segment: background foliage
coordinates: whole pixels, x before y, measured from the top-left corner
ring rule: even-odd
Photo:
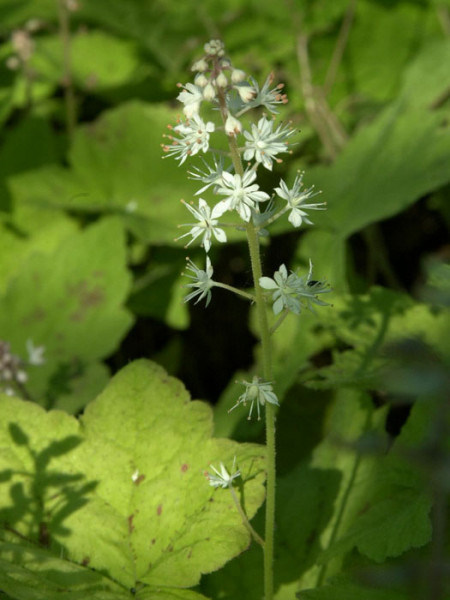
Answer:
[[[16,392],[32,404],[3,395],[0,406],[0,598],[97,598],[261,598],[261,550],[254,546],[209,576],[249,544],[248,534],[234,514],[224,517],[219,505],[232,507],[230,499],[213,495],[219,507],[215,514],[211,491],[200,476],[211,461],[240,459],[249,516],[262,504],[262,425],[248,422],[238,409],[227,415],[237,396],[233,381],[252,367],[255,344],[252,309],[220,289],[207,309],[184,305],[181,274],[187,251],[174,241],[178,224],[188,220],[180,199],[190,200],[195,188],[183,168],[161,158],[162,135],[181,111],[175,100],[177,81],[188,81],[190,65],[208,38],[222,37],[235,64],[263,81],[270,71],[285,84],[290,101],[281,114],[300,130],[290,156],[272,173],[263,174],[266,191],[305,169],[305,182],[321,190],[329,209],[314,216],[315,228],[293,232],[287,220],[279,222],[263,254],[268,275],[283,262],[304,270],[312,257],[316,273],[333,286],[333,307],[314,315],[290,316],[274,337],[276,391],[282,402],[279,419],[276,599],[332,600],[448,598],[448,533],[449,451],[450,282],[448,237],[450,173],[450,3],[446,0],[183,0],[81,0],[66,14],[57,0],[0,0],[0,337],[25,361],[27,341],[45,347],[45,365],[28,367],[28,382]],[[250,285],[243,232],[234,232],[227,248],[213,248],[216,279],[238,286]],[[167,525],[166,551],[175,535],[180,556],[172,564],[162,550],[149,547],[158,521],[154,487],[131,480],[135,469],[151,471],[153,484],[172,506],[177,519]],[[17,63],[12,34],[31,29],[32,51],[28,61]],[[185,383],[192,396],[214,405],[214,439],[208,406],[189,402],[186,390],[152,362],[127,363],[140,357],[154,360]],[[180,464],[177,450],[203,422],[203,432]],[[179,488],[172,470],[193,463],[188,486]],[[177,402],[197,414],[191,429],[178,430],[187,420],[178,413]],[[192,548],[199,548],[194,568],[182,561]],[[170,457],[157,455],[166,445],[174,449]],[[70,37],[64,37],[65,15],[69,17]]]

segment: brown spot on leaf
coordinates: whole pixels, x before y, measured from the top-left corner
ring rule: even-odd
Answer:
[[[156,510],[158,516],[160,516],[162,512],[162,504],[159,504],[157,508],[157,512]]]
[[[154,538],[151,540],[151,544],[154,545],[156,543],[156,539]]]
[[[87,566],[90,562],[90,557],[87,556],[82,559],[81,563],[83,566]]]
[[[133,524],[133,520],[135,515],[134,514],[130,514],[128,518],[128,525],[129,533],[131,534],[135,528]]]
[[[187,471],[189,467],[188,464],[184,463],[181,467],[181,471],[184,472],[186,472]]]
[[[37,307],[31,313],[22,320],[23,327],[27,327],[37,322],[39,322],[45,319],[47,315],[47,313],[43,308]]]
[[[145,475],[143,474],[142,474],[138,476],[134,482],[137,487],[145,478]]]
[[[101,304],[105,297],[104,291],[101,286],[97,285],[90,287],[86,280],[82,280],[76,284],[68,285],[67,288],[67,292],[70,297],[75,297],[79,306],[70,316],[71,321],[80,321],[84,319],[88,310]]]

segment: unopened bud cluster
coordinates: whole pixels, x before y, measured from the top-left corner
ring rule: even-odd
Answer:
[[[28,20],[22,28],[14,30],[11,35],[11,43],[13,54],[6,59],[6,66],[11,70],[16,70],[23,66],[28,64],[34,53],[35,49],[35,44],[31,35],[42,28],[42,22],[38,19],[34,18],[29,20]]]
[[[19,356],[12,353],[9,342],[0,340],[0,393],[4,393],[11,396],[15,395],[20,396],[24,395],[25,385],[28,379],[27,367],[32,365],[37,366],[41,365],[45,363],[44,355],[45,349],[43,346],[34,346],[33,341],[29,339],[26,343],[28,355],[28,359],[24,360]]]
[[[0,340],[0,392],[10,395],[16,395],[17,389],[24,385],[28,379],[28,376],[23,363],[20,357],[12,353],[10,348],[10,344],[4,341]]]

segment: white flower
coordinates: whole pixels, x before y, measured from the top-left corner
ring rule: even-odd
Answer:
[[[211,297],[211,288],[214,287],[214,281],[212,280],[213,270],[209,257],[207,255],[206,260],[206,269],[204,270],[199,269],[192,261],[188,259],[187,268],[195,274],[193,275],[186,273],[184,275],[192,279],[193,283],[186,284],[186,287],[197,288],[185,297],[184,301],[187,302],[198,296],[196,304],[203,298],[206,298],[206,307],[210,303]]]
[[[183,203],[199,222],[195,224],[185,224],[181,226],[185,226],[191,227],[190,231],[177,238],[176,241],[190,235],[192,238],[186,246],[189,246],[198,236],[203,236],[201,245],[203,246],[206,252],[209,252],[211,245],[211,237],[213,233],[217,241],[223,243],[227,241],[226,235],[224,231],[217,227],[218,222],[215,217],[218,216],[216,206],[212,211],[204,199],[200,198],[198,209],[182,201]]]
[[[250,421],[254,404],[256,401],[258,420],[260,420],[260,407],[265,405],[266,402],[279,406],[279,403],[276,394],[274,393],[270,382],[263,382],[259,377],[254,376],[251,382],[244,381],[240,382],[245,386],[245,391],[238,399],[236,404],[231,408],[229,413],[242,403],[245,407],[247,402],[250,402],[250,409],[248,417]]]
[[[26,347],[28,354],[28,363],[32,365],[41,365],[45,363],[45,359],[43,355],[45,351],[45,346],[34,346],[33,340],[29,339],[26,342]]]
[[[314,192],[314,186],[301,191],[302,185],[303,173],[296,176],[294,183],[291,189],[289,189],[284,181],[280,179],[280,187],[274,189],[279,197],[287,201],[288,206],[291,210],[288,219],[294,227],[299,227],[304,220],[308,224],[314,224],[309,219],[305,209],[320,210],[325,210],[326,202],[320,203],[305,204],[304,201],[319,194],[321,192]]]
[[[258,280],[263,289],[274,290],[272,298],[274,302],[273,307],[273,311],[275,315],[280,313],[284,307],[296,314],[300,314],[301,310],[301,305],[300,301],[297,297],[297,292],[296,288],[299,277],[294,273],[288,275],[286,267],[284,264],[274,274],[274,278],[262,277]]]
[[[228,116],[225,123],[225,132],[229,135],[235,135],[241,132],[242,130],[242,126],[241,122],[230,113],[228,113]]]
[[[184,86],[180,84],[178,85],[184,89],[177,97],[177,99],[185,105],[183,111],[188,119],[199,113],[200,104],[203,99],[203,89],[191,83],[188,83]]]
[[[218,186],[217,193],[228,197],[215,205],[219,216],[228,210],[236,210],[244,221],[250,221],[251,215],[251,209],[257,210],[257,203],[265,201],[269,199],[269,195],[265,192],[259,191],[259,186],[252,183],[256,178],[256,172],[251,169],[246,171],[242,177],[238,174],[231,174],[227,172],[222,172],[222,185]]]
[[[274,122],[263,116],[256,125],[252,124],[252,132],[244,131],[244,135],[247,140],[245,144],[244,160],[249,160],[254,159],[269,170],[272,170],[273,161],[275,156],[282,152],[287,152],[287,139],[296,131],[288,128],[283,128],[280,124],[274,132],[273,129]]]
[[[258,280],[262,288],[269,290],[273,290],[272,300],[274,301],[273,307],[273,311],[275,315],[279,314],[284,308],[299,315],[303,306],[314,312],[312,304],[325,306],[329,304],[316,298],[318,294],[327,293],[331,291],[327,284],[324,282],[312,280],[312,263],[310,260],[310,268],[307,276],[300,277],[292,271],[288,276],[287,270],[285,264],[281,265],[279,270],[274,273],[274,278],[262,277]]]
[[[281,83],[271,90],[269,89],[273,82],[274,77],[273,73],[270,73],[263,85],[261,90],[256,80],[252,77],[250,78],[256,91],[255,99],[250,102],[250,106],[254,107],[259,106],[263,106],[272,113],[278,113],[278,111],[273,107],[278,104],[285,104],[288,102],[287,95],[282,93],[282,89],[284,88],[284,84]]]
[[[226,488],[231,486],[234,479],[238,478],[241,474],[239,470],[234,471],[235,467],[236,458],[234,458],[232,470],[234,472],[230,475],[222,462],[220,464],[220,471],[216,469],[212,464],[210,467],[213,470],[215,474],[208,473],[207,471],[206,476],[209,481],[210,486],[217,488],[218,487]]]
[[[163,149],[167,156],[173,156],[180,161],[181,166],[188,156],[197,154],[200,150],[206,153],[209,148],[209,141],[210,133],[214,132],[215,128],[214,123],[210,122],[205,123],[198,114],[194,114],[191,118],[173,127],[173,131],[182,137],[166,136],[172,141],[172,145],[163,145]]]
[[[223,160],[221,156],[218,161],[214,156],[214,167],[212,168],[202,159],[208,171],[202,171],[197,167],[193,167],[191,171],[188,171],[188,175],[190,175],[190,179],[198,180],[206,184],[201,189],[197,191],[195,195],[199,195],[211,186],[219,184],[222,180],[222,174],[224,169]]]
[[[138,206],[138,203],[135,199],[131,200],[126,204],[124,208],[125,212],[129,213],[133,213],[137,210]]]

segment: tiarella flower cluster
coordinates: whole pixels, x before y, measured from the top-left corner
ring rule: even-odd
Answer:
[[[273,74],[269,75],[261,87],[256,80],[232,65],[220,40],[213,40],[204,46],[205,54],[193,64],[194,81],[179,86],[178,101],[182,104],[184,116],[170,130],[162,147],[166,156],[172,156],[181,164],[198,154],[202,161],[188,171],[189,178],[198,183],[199,188],[195,195],[200,197],[194,202],[181,201],[192,217],[191,222],[181,225],[188,229],[176,239],[186,241],[186,247],[198,241],[207,254],[205,267],[200,268],[188,258],[186,276],[191,280],[184,286],[189,289],[185,302],[205,300],[206,306],[211,302],[212,287],[221,287],[235,292],[255,303],[272,299],[274,315],[290,311],[298,315],[304,307],[310,310],[328,304],[319,297],[330,290],[326,283],[312,279],[312,263],[307,275],[300,276],[281,265],[272,277],[259,277],[255,283],[265,293],[252,294],[213,280],[213,268],[208,254],[214,243],[227,243],[226,227],[235,227],[246,230],[255,239],[268,233],[267,228],[278,218],[285,216],[295,229],[305,224],[312,225],[309,210],[325,210],[325,203],[310,202],[318,194],[313,187],[303,187],[303,173],[297,173],[291,187],[282,179],[271,195],[261,189],[257,179],[258,169],[272,170],[281,160],[280,156],[291,151],[289,145],[295,130],[285,123],[277,123],[273,120],[279,105],[287,104],[287,97],[283,90],[283,84],[274,85]],[[259,420],[265,404],[278,405],[278,400],[271,383],[256,376],[250,382],[244,381],[245,390],[231,410],[241,405],[250,404],[249,419],[255,411]],[[234,479],[222,464],[209,477],[212,486],[229,487]],[[255,121],[248,118],[250,110],[261,106],[268,114],[260,113]],[[229,152],[224,151],[220,139],[215,149],[214,140],[221,135],[227,142]],[[201,112],[209,106],[208,117],[202,118]]]

